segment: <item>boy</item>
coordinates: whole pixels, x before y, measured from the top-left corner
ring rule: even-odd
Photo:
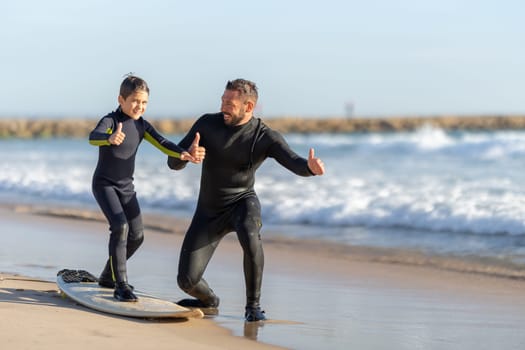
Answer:
[[[114,296],[118,301],[136,302],[137,298],[127,280],[126,260],[130,258],[143,242],[143,226],[140,209],[133,183],[133,176],[135,164],[135,158],[139,144],[144,139],[169,156],[179,159],[199,163],[203,155],[197,160],[187,151],[166,139],[157,132],[149,122],[142,118],[147,106],[149,95],[149,87],[143,79],[129,74],[121,84],[118,99],[119,106],[117,110],[103,117],[89,136],[90,145],[99,146],[99,159],[93,176],[92,187],[94,196],[110,225],[109,252],[109,258],[99,278],[99,285],[115,289]]]

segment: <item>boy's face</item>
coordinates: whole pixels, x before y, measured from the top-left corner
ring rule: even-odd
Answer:
[[[120,105],[123,112],[130,117],[135,120],[139,119],[145,112],[147,105],[149,96],[147,92],[143,91],[137,91],[129,95],[125,100],[120,94],[118,97],[118,101]]]

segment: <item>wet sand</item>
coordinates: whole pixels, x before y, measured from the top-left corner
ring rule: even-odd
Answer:
[[[159,349],[189,346],[193,349],[268,348],[272,345],[298,349],[525,349],[525,282],[522,278],[511,279],[476,273],[457,272],[428,265],[412,265],[379,259],[371,251],[355,248],[356,256],[313,244],[303,245],[290,240],[265,240],[266,261],[262,302],[269,318],[267,322],[251,324],[243,323],[244,285],[242,274],[242,255],[234,234],[222,242],[205,275],[211,286],[222,299],[219,315],[199,320],[194,319],[184,322],[158,322],[110,316],[88,310],[58,297],[54,280],[57,270],[64,268],[82,268],[98,274],[106,258],[107,225],[102,221],[67,218],[57,215],[37,215],[31,208],[15,207],[1,207],[0,218],[4,224],[0,252],[0,269],[3,279],[0,283],[0,306],[3,341],[10,348],[53,348],[105,346],[128,349],[130,344],[147,347],[153,344]],[[176,285],[176,272],[179,249],[186,221],[167,218],[149,217],[152,223],[174,227],[171,233],[151,228],[147,230],[145,243],[128,264],[130,282],[140,289],[175,301],[185,296]],[[45,282],[36,282],[12,278],[12,274],[35,277]]]

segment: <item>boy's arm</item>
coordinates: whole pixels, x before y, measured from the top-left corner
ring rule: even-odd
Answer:
[[[109,138],[113,132],[114,126],[113,118],[105,117],[98,122],[97,126],[93,129],[89,135],[89,143],[94,146],[107,146],[111,145]]]
[[[166,154],[170,157],[180,159],[183,152],[187,151],[176,144],[170,141],[158,133],[156,130],[148,121],[144,120],[145,126],[145,130],[144,139],[145,139],[162,152]]]

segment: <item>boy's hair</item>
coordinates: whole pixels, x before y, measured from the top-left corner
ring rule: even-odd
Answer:
[[[255,102],[257,102],[258,96],[258,92],[257,87],[255,83],[248,80],[242,79],[235,79],[235,80],[227,82],[226,86],[226,90],[231,90],[240,92],[241,97],[246,97],[253,100]]]
[[[127,77],[122,81],[120,88],[120,94],[125,100],[129,96],[135,92],[140,91],[145,91],[149,96],[149,88],[145,80],[131,74],[131,73],[125,76]]]

